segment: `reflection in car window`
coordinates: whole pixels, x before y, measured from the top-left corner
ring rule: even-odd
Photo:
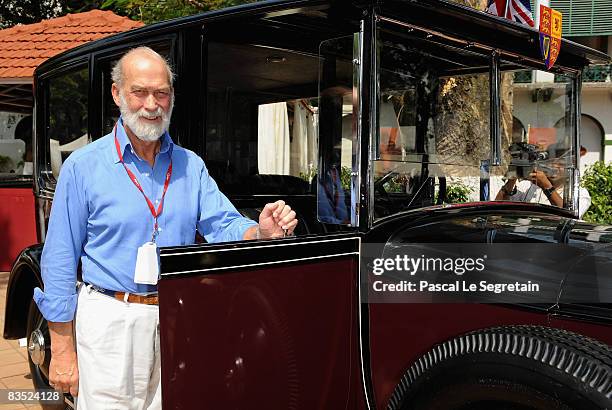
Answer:
[[[53,174],[57,178],[62,163],[72,152],[88,143],[89,139],[87,124],[88,80],[88,71],[87,66],[48,80],[48,101],[47,138],[49,144],[50,162]]]
[[[318,104],[316,93],[318,59],[313,56],[288,50],[271,50],[266,47],[248,44],[211,42],[208,46],[208,81],[206,143],[206,163],[210,172],[225,193],[230,195],[259,194],[307,194],[311,192],[311,181],[316,172],[318,129]],[[228,65],[233,70],[225,70]]]
[[[32,157],[32,116],[26,114],[0,111],[0,179],[11,179],[26,175],[32,175],[33,168]]]
[[[378,101],[378,119],[376,149],[376,160],[374,164],[374,187],[375,217],[379,218],[409,209],[439,204],[481,200],[480,183],[481,168],[490,157],[490,137],[489,66],[488,57],[446,45],[438,41],[431,41],[418,34],[413,34],[400,27],[381,25],[379,31],[379,49],[380,97]]]
[[[320,133],[321,161],[319,165],[320,171],[317,177],[317,213],[319,221],[331,224],[346,225],[356,222],[355,213],[351,208],[352,197],[356,191],[356,180],[353,176],[354,155],[353,150],[356,145],[356,121],[358,110],[355,90],[359,89],[356,83],[358,76],[354,71],[352,60],[358,45],[358,38],[354,36],[346,36],[322,42],[319,48],[319,53],[321,61],[319,79],[320,117]]]
[[[590,196],[583,187],[577,193],[573,193],[573,180],[575,163],[572,147],[573,125],[571,101],[573,89],[571,78],[563,75],[557,75],[557,80],[565,79],[560,82],[551,82],[546,86],[538,88],[528,87],[524,84],[515,84],[514,79],[523,76],[524,70],[504,72],[501,90],[502,100],[502,114],[501,112],[503,161],[501,166],[492,168],[491,188],[493,199],[535,203],[573,209],[573,195],[579,195],[582,215],[590,204]]]

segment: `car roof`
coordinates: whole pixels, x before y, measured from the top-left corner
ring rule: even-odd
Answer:
[[[541,61],[539,46],[539,32],[534,28],[445,0],[265,0],[169,20],[121,33],[68,50],[46,61],[36,69],[35,76],[47,71],[66,61],[93,52],[116,46],[139,42],[154,34],[171,33],[183,28],[194,27],[229,19],[242,19],[257,16],[264,21],[274,22],[292,15],[313,21],[313,10],[317,11],[319,19],[347,16],[358,19],[360,14],[351,12],[374,7],[380,15],[395,17],[402,21],[445,35],[463,39],[474,44],[481,44],[490,49],[498,49],[517,57],[518,62],[523,58],[533,61]],[[610,63],[610,57],[604,53],[563,38],[557,65],[581,70],[585,65]]]

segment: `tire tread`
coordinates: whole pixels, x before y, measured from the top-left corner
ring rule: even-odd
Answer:
[[[472,354],[489,353],[518,356],[536,361],[557,369],[603,395],[608,399],[612,399],[612,348],[594,339],[562,329],[528,325],[517,325],[513,326],[502,326],[474,331],[452,339],[437,345],[421,357],[405,372],[390,398],[387,410],[398,410],[402,408],[405,399],[412,386],[431,369],[438,364],[454,358]]]

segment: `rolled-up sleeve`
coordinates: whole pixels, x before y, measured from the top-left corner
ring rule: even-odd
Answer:
[[[82,185],[75,170],[75,163],[70,158],[63,164],[54,196],[47,234],[42,254],[41,269],[44,286],[44,291],[39,288],[34,289],[34,299],[45,319],[54,322],[68,322],[73,320],[77,303],[76,287],[78,262],[82,252],[84,241],[86,237],[87,217],[88,213]]]
[[[209,243],[220,242],[238,241],[243,239],[244,232],[252,226],[258,225],[254,221],[241,215],[229,200],[218,188],[217,184],[209,174],[203,162],[201,168],[199,198],[199,218],[197,226],[198,230],[206,239]]]

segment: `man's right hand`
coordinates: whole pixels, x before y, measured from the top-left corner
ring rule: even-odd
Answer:
[[[64,393],[69,393],[74,396],[78,396],[78,383],[79,379],[78,364],[73,334],[73,322],[64,323],[56,322],[49,322],[49,327],[51,339],[51,358],[49,370],[49,380],[51,387]]]

